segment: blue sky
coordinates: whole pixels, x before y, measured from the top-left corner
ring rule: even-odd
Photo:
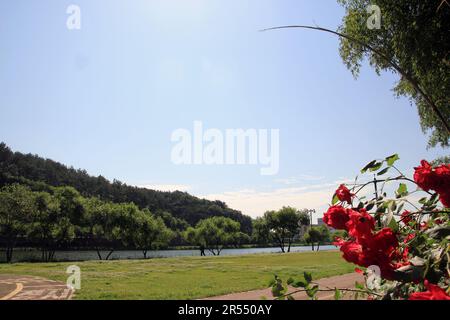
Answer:
[[[364,66],[359,79],[355,80],[339,58],[338,39],[330,35],[307,30],[257,31],[272,26],[294,24],[314,24],[335,29],[342,19],[343,11],[336,1],[274,0],[221,1],[207,0],[135,0],[127,1],[111,0],[31,1],[17,0],[0,2],[0,68],[0,139],[17,151],[35,153],[110,179],[116,178],[129,184],[164,189],[182,189],[199,196],[226,201],[230,206],[253,216],[286,205],[324,209],[337,182],[353,178],[359,168],[372,159],[400,153],[400,167],[408,170],[423,158],[433,159],[446,152],[438,148],[426,150],[427,137],[421,133],[416,108],[405,99],[396,99],[391,91],[396,75],[384,74],[379,78],[369,67]],[[205,128],[280,129],[280,170],[276,176],[261,176],[258,165],[177,166],[171,162],[171,133],[178,128],[192,129],[194,120],[201,120]],[[81,8],[81,30],[68,30],[66,9],[72,3]]]

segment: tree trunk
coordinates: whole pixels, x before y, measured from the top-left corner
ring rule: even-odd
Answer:
[[[110,250],[110,251],[106,257],[105,260],[108,260],[114,251],[114,249]]]
[[[317,244],[316,252],[317,251],[319,251],[320,243],[319,241]]]
[[[312,250],[313,252],[314,250],[314,242],[311,242]]]
[[[102,257],[99,249],[97,247],[96,250],[99,260],[102,260]]]
[[[144,259],[147,259],[147,250],[143,250],[143,253]]]
[[[287,252],[289,253],[290,252],[292,240],[290,239],[288,243],[288,248]]]

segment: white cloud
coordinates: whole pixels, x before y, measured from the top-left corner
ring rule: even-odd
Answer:
[[[138,185],[138,187],[154,190],[165,191],[187,191],[191,189],[191,186],[187,185],[179,184],[146,184],[142,185]]]
[[[260,216],[266,211],[279,209],[284,206],[292,206],[300,209],[304,208],[315,209],[316,213],[312,219],[322,216],[322,213],[327,209],[333,194],[337,186],[341,183],[350,182],[346,178],[345,180],[308,186],[300,187],[279,188],[269,191],[259,191],[251,189],[239,190],[213,194],[202,195],[201,197],[211,200],[220,200],[225,202],[230,207],[241,211],[245,214],[255,217]]]

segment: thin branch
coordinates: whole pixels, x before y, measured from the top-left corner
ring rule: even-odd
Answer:
[[[261,30],[259,30],[263,32],[272,30],[294,28],[299,28],[316,30],[325,32],[333,34],[346,39],[350,41],[358,44],[367,49],[371,51],[382,58],[388,63],[413,86],[416,91],[424,98],[427,103],[433,110],[449,133],[450,133],[450,126],[445,119],[445,118],[431,98],[425,92],[419,85],[417,81],[410,75],[400,67],[397,63],[393,61],[380,51],[365,43],[364,42],[350,36],[328,29],[320,27],[316,27],[304,25],[289,25],[287,26],[282,26],[269,28]]]

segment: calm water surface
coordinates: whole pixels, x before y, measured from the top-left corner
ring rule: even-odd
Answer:
[[[55,261],[73,261],[98,260],[97,252],[90,250],[81,250],[79,251],[57,251],[55,255]],[[200,256],[200,250],[155,250],[153,251],[147,251],[147,258],[161,258],[185,256]],[[224,249],[221,251],[221,255],[239,255],[263,253],[278,253],[282,251],[278,248],[274,247],[270,247],[266,248],[252,248],[230,249]],[[37,250],[18,250],[14,250],[13,259],[14,262],[27,261],[39,261],[41,257],[41,252]],[[142,251],[136,250],[123,250],[119,251],[116,251],[112,254],[110,259],[116,260],[131,259],[142,259],[143,257]],[[290,252],[306,252],[311,251],[311,246],[300,246],[298,247],[292,247]],[[335,250],[336,246],[331,245],[320,246],[320,251],[331,250]],[[5,257],[5,253],[0,250],[0,261],[4,263]],[[108,253],[108,251],[102,251],[102,257],[105,257]],[[205,251],[207,255],[211,255],[208,251]]]

